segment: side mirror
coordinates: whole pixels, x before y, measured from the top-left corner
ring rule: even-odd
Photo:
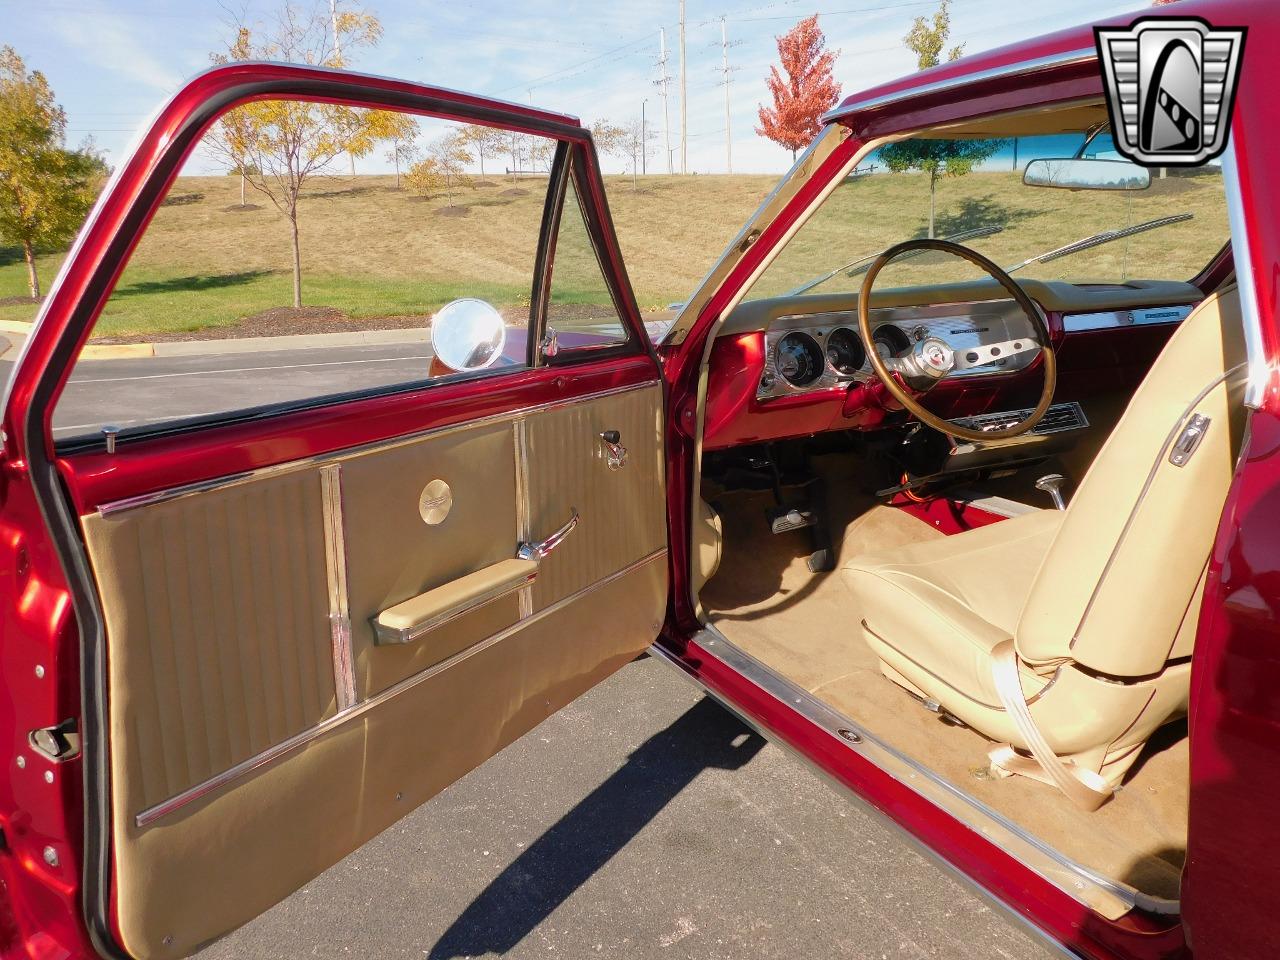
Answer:
[[[1028,186],[1083,190],[1107,190],[1111,191],[1144,190],[1150,187],[1151,179],[1149,170],[1136,164],[1122,160],[1082,159],[1065,159],[1037,159],[1028,163],[1024,172],[1023,183]]]
[[[506,324],[500,313],[490,303],[470,297],[451,301],[435,314],[431,322],[430,339],[436,361],[455,371],[466,372],[483,369],[491,365],[502,355],[506,338]]]

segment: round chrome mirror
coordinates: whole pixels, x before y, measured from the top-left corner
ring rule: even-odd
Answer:
[[[438,361],[453,370],[461,372],[480,370],[493,364],[502,354],[506,338],[506,324],[500,313],[490,303],[474,298],[465,298],[452,301],[439,310],[432,319],[430,336],[433,353]]]

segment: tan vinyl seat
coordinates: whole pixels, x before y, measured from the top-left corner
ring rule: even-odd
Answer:
[[[1005,709],[993,678],[994,651],[1011,638],[1030,716],[1053,753],[1077,769],[1098,773],[1110,787],[1117,785],[1147,739],[1163,723],[1186,713],[1192,648],[1209,555],[1234,468],[1243,426],[1244,342],[1235,287],[1207,299],[1182,323],[1144,380],[1065,511],[1043,510],[957,535],[910,545],[882,558],[859,558],[842,572],[861,613],[863,631],[886,676],[921,697],[932,700],[982,734],[1024,752],[1031,748],[1012,714]],[[1209,419],[1199,446],[1182,466],[1171,462],[1171,448],[1195,413]]]

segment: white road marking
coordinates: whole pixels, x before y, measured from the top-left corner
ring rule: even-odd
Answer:
[[[87,379],[77,379],[73,377],[69,382],[77,384],[90,384],[199,376],[296,369],[314,367],[383,363],[432,359],[431,355],[416,356],[316,362],[279,365],[178,372],[122,377]]]

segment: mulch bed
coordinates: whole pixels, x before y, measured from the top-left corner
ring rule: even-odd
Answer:
[[[460,205],[456,206],[448,206],[440,208],[434,211],[435,215],[448,218],[461,218],[470,216],[470,209],[465,206]]]
[[[224,212],[249,212],[263,209],[261,205],[247,203],[243,205],[235,204],[222,208]]]
[[[522,188],[509,188],[502,191],[499,195],[509,197],[517,197],[529,195],[529,191]]]
[[[37,305],[43,301],[43,297],[39,298],[33,298],[25,296],[12,296],[8,297],[0,298],[0,307],[8,306],[27,305]]]

